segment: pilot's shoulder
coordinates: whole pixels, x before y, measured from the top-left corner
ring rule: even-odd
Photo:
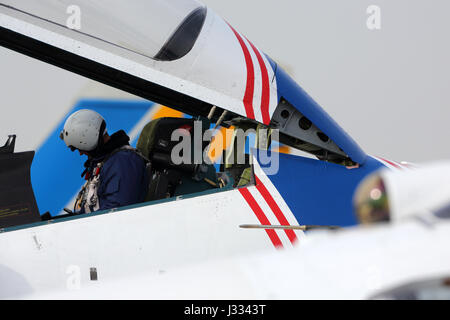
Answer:
[[[143,163],[143,160],[134,150],[130,149],[122,149],[114,153],[106,159],[103,166],[106,167],[119,166],[124,165],[128,165],[131,163],[129,162],[134,162]]]

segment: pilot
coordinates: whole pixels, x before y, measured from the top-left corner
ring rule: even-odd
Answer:
[[[87,180],[79,193],[74,206],[74,213],[86,213],[139,203],[143,201],[147,193],[149,182],[150,163],[143,155],[129,145],[130,138],[122,129],[111,135],[107,133],[105,121],[101,115],[92,110],[84,109],[71,114],[66,121],[60,137],[72,151],[78,150],[80,155],[88,156],[82,176]]]

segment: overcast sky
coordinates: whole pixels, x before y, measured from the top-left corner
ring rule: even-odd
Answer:
[[[450,118],[450,18],[450,1],[445,0],[265,0],[204,0],[203,2],[220,15],[287,70],[308,93],[350,134],[367,153],[400,161],[405,160],[415,162],[437,159],[450,159],[450,149],[447,143],[450,133],[448,122]],[[19,133],[18,150],[36,146],[53,128],[49,127],[54,119],[59,119],[70,109],[75,98],[89,81],[84,78],[0,48],[0,84],[2,99],[0,122],[0,140],[6,139],[6,133]],[[381,11],[381,30],[369,30],[366,23],[369,15],[366,11],[370,5],[377,5]],[[41,120],[44,113],[47,120]]]

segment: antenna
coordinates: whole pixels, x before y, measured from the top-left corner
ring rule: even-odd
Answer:
[[[322,229],[329,230],[338,230],[342,228],[337,226],[317,225],[300,225],[296,226],[274,225],[264,225],[248,224],[244,224],[239,226],[240,228],[249,229],[275,229],[300,230],[305,231]]]

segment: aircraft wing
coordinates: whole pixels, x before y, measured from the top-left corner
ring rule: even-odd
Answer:
[[[191,264],[169,269],[157,275],[143,273],[112,281],[94,282],[87,286],[76,289],[66,289],[22,296],[19,298],[28,299],[165,299],[211,300],[238,299],[242,300],[307,299],[352,299],[449,299],[450,259],[447,244],[450,239],[450,224],[446,222],[436,224],[431,232],[426,224],[415,221],[372,228],[361,227],[337,232],[313,232],[296,247],[285,251],[258,253],[242,256]]]

